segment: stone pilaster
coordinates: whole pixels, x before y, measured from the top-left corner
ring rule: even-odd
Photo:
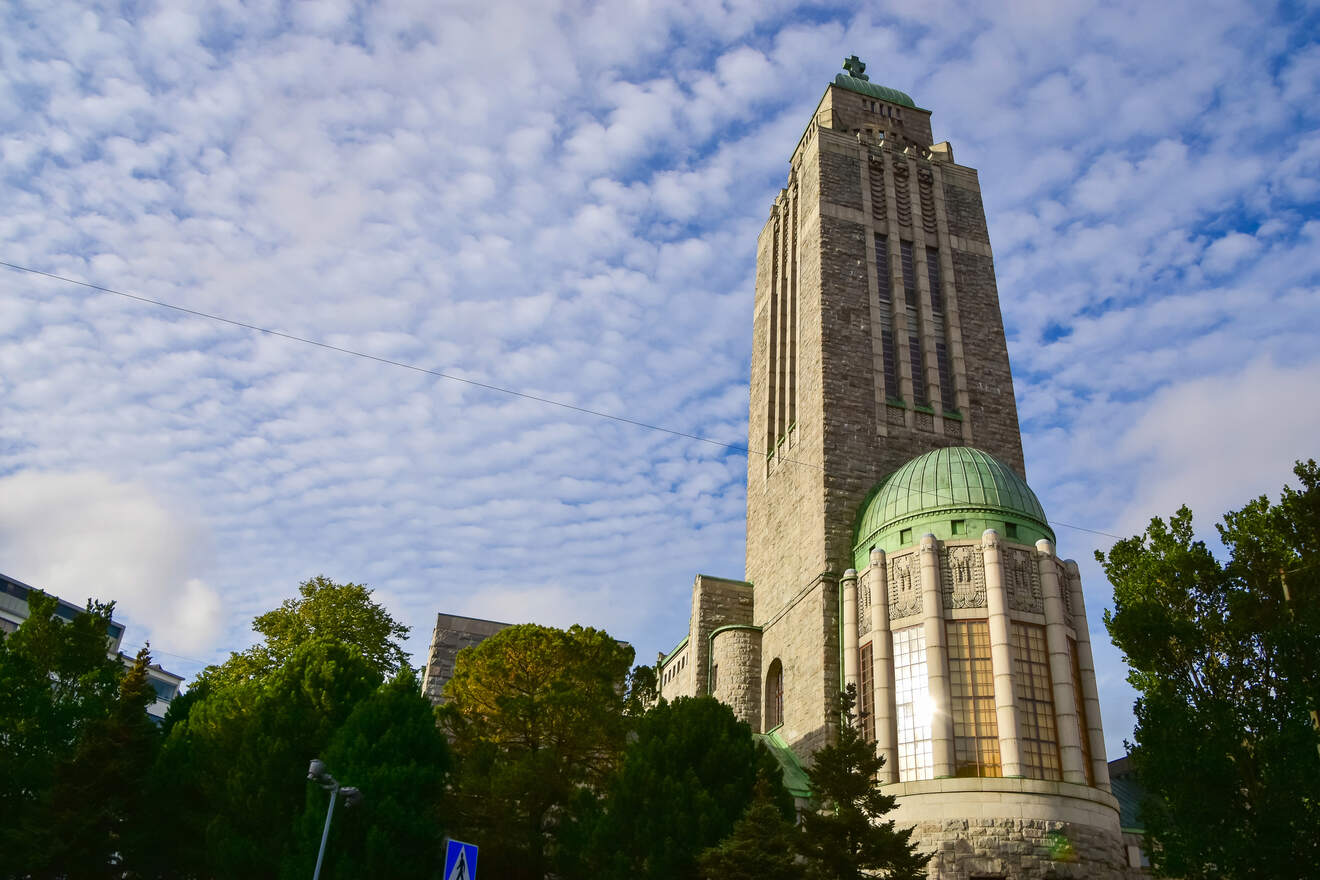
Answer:
[[[847,569],[841,583],[842,596],[843,654],[843,685],[845,689],[850,685],[856,687],[858,683],[859,649],[858,616],[858,598],[857,594],[858,574],[855,569]]]
[[[1079,672],[1084,708],[1087,720],[1087,729],[1084,733],[1088,738],[1092,767],[1092,774],[1095,786],[1105,791],[1111,791],[1101,718],[1101,712],[1084,598],[1079,570],[1076,561],[1068,560],[1064,562],[1068,582],[1067,586],[1071,593]]]
[[[1067,641],[1066,613],[1055,558],[1054,546],[1049,540],[1042,539],[1036,542],[1038,566],[1043,594],[1046,623],[1046,638],[1052,683],[1061,768],[1064,781],[1085,785],[1087,781],[1080,739],[1079,722],[1076,710],[1076,696],[1072,681],[1071,659]]]
[[[945,621],[943,615],[937,539],[930,533],[922,537],[919,554],[922,576],[923,622],[925,638],[930,695],[934,708],[932,720],[932,746],[933,772],[935,777],[952,776],[954,771],[953,721],[951,711],[951,692]]]
[[[880,771],[880,782],[884,784],[898,781],[897,726],[895,703],[892,636],[890,627],[887,560],[883,550],[871,550],[869,580],[871,591],[871,614],[873,677],[875,692],[875,731],[878,753],[885,761]]]
[[[999,535],[994,529],[987,529],[981,537],[985,571],[992,668],[997,721],[1003,776],[1023,776],[1019,740],[1017,711],[1013,679],[1013,664],[1007,591],[1005,583]]]

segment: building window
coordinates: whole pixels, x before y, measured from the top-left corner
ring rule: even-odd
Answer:
[[[926,382],[923,356],[921,345],[921,330],[915,276],[912,241],[900,241],[900,262],[905,301],[905,311],[907,319],[908,344],[913,388],[913,403],[927,407],[930,403]]]
[[[927,269],[930,292],[932,320],[935,339],[935,346],[942,410],[952,412],[958,410],[951,369],[947,338],[944,299],[940,266],[939,251],[929,247],[926,251]]]
[[[932,725],[933,706],[930,698],[926,656],[926,642],[923,625],[894,630],[895,704],[897,718],[899,779],[905,781],[933,778]]]
[[[766,681],[766,698],[765,729],[769,731],[783,724],[783,668],[779,659],[775,659],[770,666]]]
[[[900,544],[905,545],[911,543],[912,537],[912,530],[909,528],[900,530]]]
[[[872,743],[875,739],[875,709],[873,675],[873,662],[872,643],[868,642],[860,648],[860,666],[858,680],[857,713],[860,723],[859,728],[865,740]]]
[[[1023,773],[1030,778],[1057,780],[1061,778],[1052,687],[1044,627],[1014,622],[1012,629],[1013,675]]]
[[[710,685],[710,692],[714,694],[718,686],[718,663],[711,666]]]
[[[879,328],[884,380],[884,393],[887,398],[897,400],[903,399],[898,381],[897,360],[892,322],[893,307],[892,302],[890,266],[888,252],[887,237],[878,234],[875,238],[875,252],[879,307]],[[883,186],[878,192],[883,199]],[[873,192],[873,203],[876,198]]]
[[[964,535],[966,532],[965,520],[953,520],[951,523],[951,533],[954,535]]]
[[[951,711],[954,723],[955,776],[995,777],[1002,776],[993,681],[988,624],[984,619],[946,622],[950,675]]]
[[[1085,704],[1077,642],[1070,637],[1068,641],[1071,664],[1079,732],[1087,783],[1091,787],[1095,785],[1089,734],[1089,726]]]
[[[1016,539],[1018,536],[1018,526],[1014,523],[1005,523],[1005,534],[1007,538]]]

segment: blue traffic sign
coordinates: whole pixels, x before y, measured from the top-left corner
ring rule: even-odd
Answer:
[[[476,874],[478,851],[477,845],[460,842],[452,839],[446,839],[446,846],[445,865],[443,875],[444,880],[476,880]]]

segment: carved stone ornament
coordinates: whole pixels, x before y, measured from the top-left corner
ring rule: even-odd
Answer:
[[[1069,579],[1066,567],[1061,563],[1056,563],[1059,583],[1067,618],[1072,621],[1077,617],[1074,607],[1071,583]]]
[[[858,580],[857,592],[858,612],[859,620],[866,621],[871,604],[871,598],[870,571],[863,571]],[[866,631],[870,626],[864,623],[861,630]]]
[[[1019,550],[1008,550],[1003,556],[1005,569],[1004,576],[1009,589],[1009,600],[1011,608],[1018,611],[1034,613],[1043,613],[1043,596],[1036,562],[1029,553]]]
[[[909,553],[901,556],[891,557],[889,565],[890,585],[890,615],[893,620],[921,613],[922,606],[921,567],[916,554]]]
[[[953,608],[978,608],[987,606],[986,584],[983,555],[979,546],[956,546],[945,548],[941,554],[942,582],[946,605]]]

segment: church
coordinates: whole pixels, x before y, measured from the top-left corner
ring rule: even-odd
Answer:
[[[893,817],[932,858],[931,878],[1127,877],[1117,802],[1111,793],[1092,654],[1078,566],[1056,555],[1056,537],[1026,473],[991,247],[976,170],[956,163],[951,144],[932,140],[931,113],[900,91],[871,82],[855,55],[825,91],[790,157],[788,177],[758,238],[751,368],[745,575],[738,580],[698,575],[693,586],[689,632],[657,666],[662,697],[711,694],[733,708],[779,755],[790,787],[801,791],[801,768],[837,731],[836,697],[842,687],[857,686],[859,723],[885,760],[881,782],[899,801]]]

